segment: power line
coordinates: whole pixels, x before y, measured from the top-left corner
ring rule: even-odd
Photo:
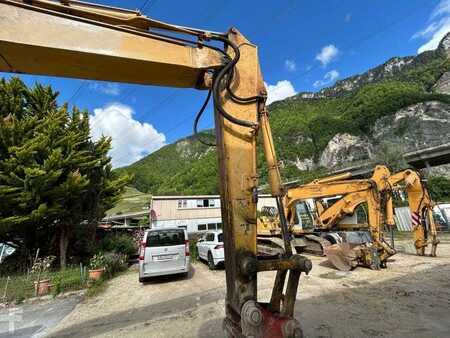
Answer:
[[[415,9],[411,11],[406,15],[401,18],[403,19],[392,21],[386,25],[384,25],[382,29],[372,32],[368,34],[345,45],[343,49],[346,50],[361,44],[367,41],[380,34],[384,33],[389,30],[393,27],[409,19],[414,15],[417,14],[419,8],[415,8]],[[317,64],[316,65],[294,77],[293,79],[296,79],[311,72],[319,67],[321,65]],[[353,103],[351,100],[347,106],[344,109],[343,113],[346,113]],[[285,121],[281,126],[283,129],[289,121]]]
[[[78,97],[79,94],[85,85],[86,85],[86,81],[84,79],[71,96],[67,101],[68,103],[73,100],[77,97]]]
[[[145,10],[146,6],[149,4],[150,0],[146,0],[142,6],[140,8],[141,13],[143,10]]]
[[[146,0],[142,6],[140,8],[140,12],[144,13],[147,8],[147,6],[150,5],[148,8],[150,8],[155,4],[157,0],[153,0],[152,4],[151,2],[150,4],[150,0]]]
[[[69,102],[73,100],[78,97],[83,88],[85,87],[88,82],[89,81],[83,81],[75,91],[67,102]],[[151,2],[150,4],[150,0],[146,0],[142,6],[140,7],[140,11],[143,12],[147,9],[147,5],[150,8],[155,4],[157,0],[153,0],[152,4]],[[131,96],[131,93],[130,94]]]

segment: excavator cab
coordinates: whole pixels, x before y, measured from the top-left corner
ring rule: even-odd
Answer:
[[[295,205],[294,222],[291,226],[296,229],[306,231],[312,231],[316,226],[314,218],[315,210],[312,201],[308,200],[304,201],[300,201]]]

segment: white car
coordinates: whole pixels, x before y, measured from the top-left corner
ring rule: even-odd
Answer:
[[[222,231],[211,231],[206,233],[203,237],[199,239],[197,243],[197,247],[199,258],[208,262],[208,265],[211,270],[215,269],[218,265],[224,263],[224,254],[223,235]]]
[[[174,274],[183,274],[187,276],[190,268],[190,264],[189,243],[186,229],[176,228],[165,228],[163,229],[150,229],[145,232],[141,245],[139,259],[139,281],[143,282],[150,277]]]

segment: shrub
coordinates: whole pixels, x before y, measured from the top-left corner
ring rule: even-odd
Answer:
[[[446,202],[450,201],[450,178],[443,176],[430,176],[428,180],[428,189],[432,198],[435,202]]]
[[[105,267],[109,278],[111,278],[117,273],[126,270],[128,267],[128,259],[127,255],[122,254],[118,253],[109,253],[105,255]]]
[[[46,278],[43,276],[46,276],[56,257],[54,256],[46,256],[48,257],[37,258],[34,263],[31,269],[31,274],[34,274],[40,279]]]
[[[106,260],[105,256],[101,253],[98,253],[91,258],[89,264],[89,268],[92,270],[104,268],[106,268]]]
[[[191,258],[191,262],[194,263],[196,263],[199,259],[198,252],[196,244],[197,244],[197,238],[191,238],[189,241],[189,253]]]
[[[127,234],[109,234],[102,240],[100,245],[101,249],[105,252],[112,252],[129,256],[135,255],[137,252],[136,244],[131,236]]]

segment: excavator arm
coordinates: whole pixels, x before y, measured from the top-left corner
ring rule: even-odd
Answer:
[[[406,169],[391,176],[388,181],[394,191],[396,189],[401,189],[400,184],[404,182],[404,189],[407,195],[409,207],[411,212],[411,220],[413,227],[414,240],[416,251],[418,255],[425,255],[425,250],[428,245],[431,244],[431,249],[430,256],[436,256],[437,246],[439,243],[437,236],[437,231],[433,216],[433,211],[434,203],[431,198],[424,182],[420,174],[416,171],[410,169]],[[391,210],[392,210],[392,201],[389,206]],[[393,216],[393,211],[389,212]]]
[[[211,90],[215,111],[216,142],[218,152],[226,269],[226,281],[227,289],[225,331],[228,336],[281,337],[292,337],[301,335],[299,324],[293,317],[293,313],[300,273],[311,269],[311,261],[301,256],[292,254],[286,244],[286,251],[282,258],[260,261],[256,257],[256,209],[258,185],[256,142],[258,133],[262,133],[271,189],[281,208],[283,191],[265,104],[266,93],[259,65],[257,47],[250,42],[234,27],[224,34],[177,26],[150,19],[138,12],[76,1],[22,0],[0,0],[0,71],[58,76],[164,86],[206,89]],[[270,304],[257,303],[257,272],[276,269],[277,273]],[[280,213],[284,240],[288,243],[286,223]],[[224,50],[209,42],[223,42]]]

